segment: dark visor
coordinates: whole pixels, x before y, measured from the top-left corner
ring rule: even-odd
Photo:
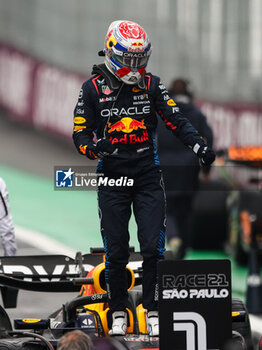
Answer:
[[[148,53],[146,52],[133,53],[129,52],[120,52],[122,53],[121,55],[117,53],[112,50],[112,58],[116,60],[117,62],[126,67],[132,68],[136,68],[145,67],[147,64],[149,57]]]

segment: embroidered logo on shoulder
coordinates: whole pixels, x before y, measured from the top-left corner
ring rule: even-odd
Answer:
[[[106,95],[108,95],[112,93],[113,91],[114,90],[110,90],[108,86],[109,85],[102,85],[102,93]]]
[[[81,87],[78,98],[81,99],[82,99],[83,95],[83,90]]]
[[[74,118],[74,123],[77,124],[81,124],[87,121],[86,120],[84,117],[78,116]]]
[[[96,80],[98,85],[104,84],[105,83],[105,79],[98,79]]]
[[[167,102],[168,105],[171,106],[176,106],[176,104],[173,99],[169,99]]]
[[[79,130],[83,130],[87,127],[85,126],[78,125],[74,126],[74,132],[81,131]]]
[[[132,92],[137,93],[135,92],[140,92],[143,90],[141,89],[140,89],[135,86],[135,87],[132,88]]]

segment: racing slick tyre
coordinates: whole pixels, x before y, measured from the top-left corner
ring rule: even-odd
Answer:
[[[253,346],[252,339],[251,330],[248,311],[244,304],[241,300],[236,298],[232,298],[232,312],[244,312],[244,318],[239,321],[239,320],[235,321],[233,316],[232,319],[232,331],[240,333],[245,340],[247,350],[253,350]]]

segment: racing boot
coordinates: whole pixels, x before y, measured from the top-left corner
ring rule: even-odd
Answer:
[[[127,313],[124,311],[117,311],[112,313],[112,328],[109,332],[109,335],[112,336],[121,335],[125,335],[127,331]]]
[[[169,244],[170,250],[172,251],[174,259],[176,260],[180,260],[184,258],[186,254],[185,244],[183,242],[180,237],[173,237],[175,238],[170,239]]]
[[[149,336],[154,336],[158,337],[159,335],[159,320],[158,311],[150,311],[146,313],[146,318],[147,328]]]

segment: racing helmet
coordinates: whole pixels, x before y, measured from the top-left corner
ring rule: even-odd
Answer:
[[[145,73],[145,69],[147,65],[151,52],[151,44],[145,30],[139,25],[137,23],[125,20],[119,20],[111,23],[106,34],[104,52],[106,57],[105,59],[105,63],[108,69],[120,80],[127,84],[133,85],[137,84]]]

